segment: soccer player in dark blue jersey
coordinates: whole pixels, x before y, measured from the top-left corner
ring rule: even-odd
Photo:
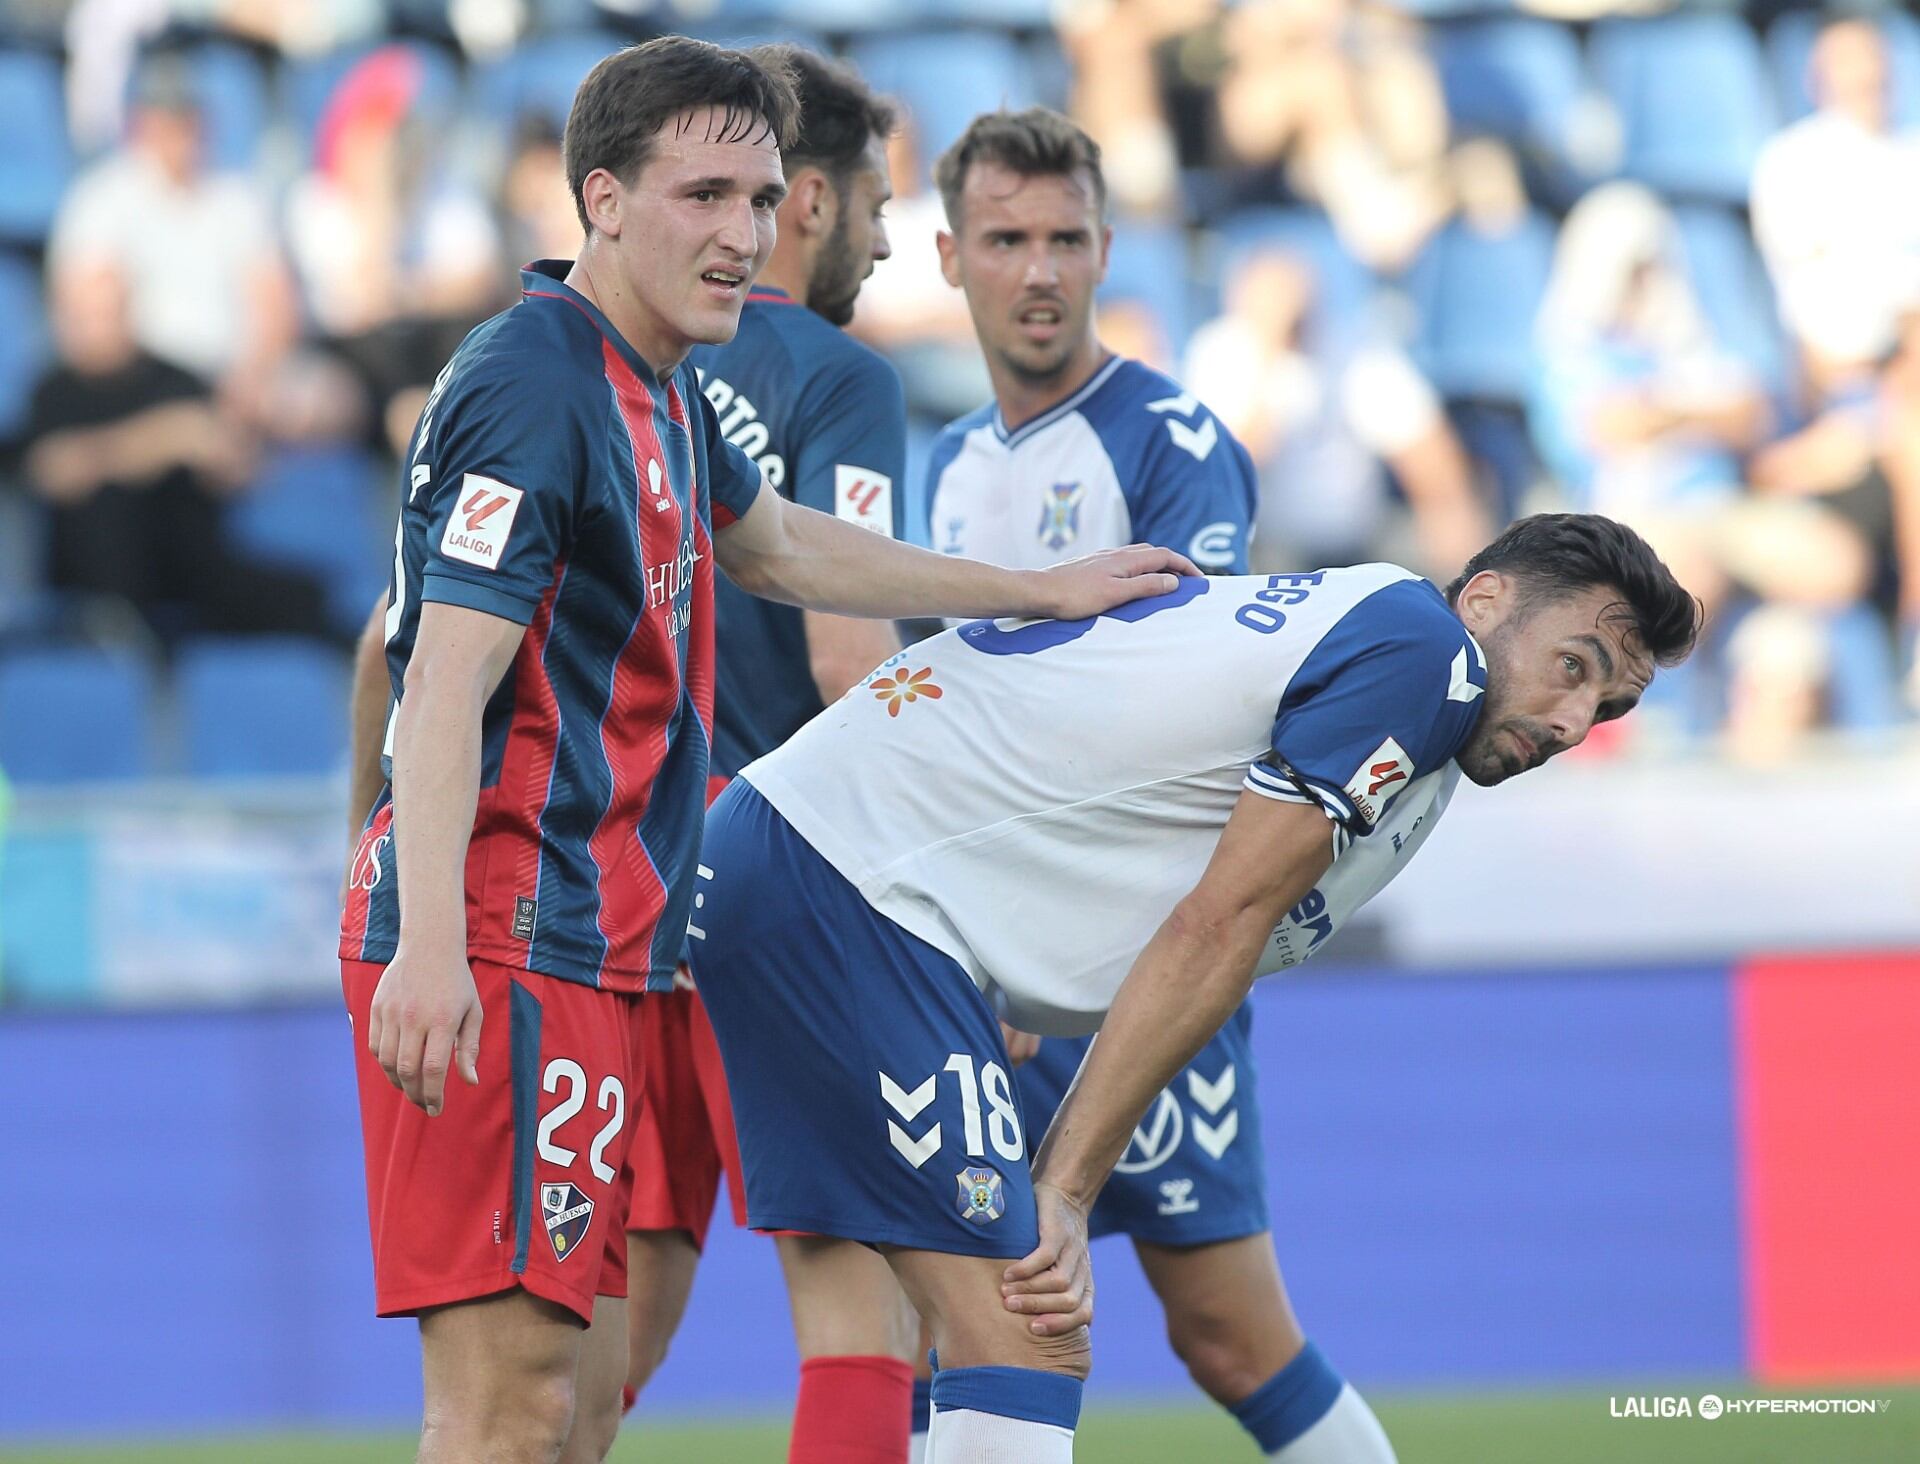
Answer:
[[[801,107],[797,138],[783,152],[788,192],[777,213],[778,241],[751,292],[731,343],[696,348],[690,358],[727,441],[758,463],[771,487],[794,502],[893,538],[903,537],[899,514],[905,457],[905,395],[893,365],[843,331],[864,278],[890,253],[881,212],[890,195],[885,148],[896,114],[848,68],[799,48],[779,45],[754,54],[790,67]],[[724,1172],[736,1224],[746,1225],[745,1196],[724,1070],[701,1000],[688,981],[639,1005],[642,1088],[631,1149],[634,1188],[628,1218],[629,1403],[657,1368],[682,1317]],[[905,1457],[918,1322],[885,1261],[868,1249],[785,1233],[777,1238],[801,1362],[788,1464]],[[746,594],[723,579],[715,585],[718,669],[710,785],[716,791],[745,764],[771,751],[900,647],[891,623],[796,608]]]
[[[352,859],[340,954],[355,1042],[379,1311],[420,1317],[425,1395],[422,1461],[601,1459],[616,1430],[626,1350],[624,1217],[635,997],[671,984],[692,907],[714,712],[713,566],[757,594],[848,615],[1084,615],[1173,588],[1193,567],[1179,556],[1140,547],[1029,575],[925,553],[787,502],[721,431],[686,359],[693,347],[732,339],[747,292],[772,251],[796,104],[788,73],[708,44],[673,36],[606,57],[580,86],[566,130],[567,172],[586,237],[575,261],[543,261],[525,271],[522,301],[474,330],[441,374],[410,444],[383,630],[394,701],[385,740],[387,778]]]

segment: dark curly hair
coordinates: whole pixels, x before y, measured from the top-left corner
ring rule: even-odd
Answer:
[[[1602,614],[1604,619],[1628,621],[1631,636],[1659,666],[1674,666],[1685,660],[1694,647],[1702,616],[1701,602],[1678,583],[1647,542],[1629,527],[1598,514],[1549,512],[1517,520],[1473,557],[1446,589],[1446,600],[1453,605],[1467,582],[1481,571],[1492,570],[1515,577],[1521,587],[1519,610],[1597,586],[1615,590],[1621,597]]]

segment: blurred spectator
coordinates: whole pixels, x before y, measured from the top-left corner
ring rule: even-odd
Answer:
[[[1232,272],[1225,314],[1197,330],[1188,353],[1184,381],[1245,443],[1260,473],[1261,496],[1252,555],[1261,570],[1353,563],[1408,554],[1439,578],[1449,577],[1492,536],[1493,527],[1474,490],[1467,459],[1432,388],[1402,353],[1381,345],[1341,346],[1317,327],[1314,276],[1303,259],[1272,249],[1245,260]],[[1404,491],[1406,510],[1397,507],[1388,480],[1389,468]]]
[[[49,511],[46,580],[53,589],[129,600],[163,640],[198,632],[270,631],[330,635],[322,587],[311,577],[254,564],[233,550],[223,524],[225,501],[246,483],[251,455],[246,433],[221,414],[204,382],[142,350],[132,332],[127,284],[117,267],[96,255],[56,261],[50,284],[50,317],[59,360],[34,388],[24,442],[25,478]]]
[[[1152,299],[1131,295],[1100,299],[1097,308],[1098,336],[1101,344],[1116,354],[1140,361],[1169,375],[1176,374],[1177,368],[1168,328],[1162,313]]]
[[[911,410],[944,422],[972,411],[992,393],[963,293],[943,278],[936,238],[947,226],[941,199],[930,185],[931,167],[920,157],[918,132],[906,114],[888,144],[888,164],[894,195],[884,209],[892,257],[878,264],[860,292],[851,329],[857,337],[887,354],[901,372]]]
[[[400,47],[376,50],[347,73],[328,102],[316,132],[314,168],[297,182],[288,201],[288,234],[310,314],[326,342],[358,375],[385,446],[402,453],[432,381],[469,329],[511,298],[497,227],[484,201],[442,167],[413,113],[423,79],[420,60]]]
[[[500,196],[505,263],[514,266],[545,258],[575,258],[584,236],[567,182],[562,146],[563,129],[544,113],[528,112],[516,124],[508,163],[501,179]]]
[[[210,171],[205,162],[200,107],[181,57],[161,55],[140,72],[126,142],[80,177],[62,203],[49,241],[49,257],[59,262],[99,255],[114,262],[129,291],[134,335],[143,351],[218,385],[228,404],[257,423],[275,418],[270,397],[298,331],[296,298],[273,236],[266,199],[246,176]]]
[[[1809,63],[1809,89],[1818,109],[1768,141],[1756,166],[1750,202],[1755,233],[1778,292],[1783,319],[1799,343],[1816,395],[1868,372],[1894,345],[1900,313],[1920,298],[1920,140],[1893,131],[1887,55],[1883,39],[1871,20],[1852,18],[1829,22],[1816,41]]]
[[[1228,148],[1245,164],[1281,166],[1293,192],[1323,205],[1350,252],[1378,271],[1398,273],[1453,210],[1448,117],[1440,81],[1416,23],[1387,9],[1352,7],[1347,0],[1255,0],[1230,11],[1223,31],[1230,66],[1219,90],[1220,123]]]
[[[1755,457],[1756,494],[1747,493],[1740,458],[1760,444],[1768,428],[1769,410],[1752,371],[1714,341],[1682,264],[1673,221],[1662,204],[1639,184],[1615,183],[1589,193],[1566,220],[1538,328],[1542,367],[1531,412],[1543,456],[1582,507],[1616,516],[1639,529],[1711,611],[1742,590],[1775,607],[1730,645],[1732,743],[1749,756],[1768,756],[1791,743],[1820,705],[1830,615],[1862,601],[1875,580],[1874,518],[1885,519],[1885,486],[1843,495],[1871,454],[1860,452],[1856,419],[1818,423]]]

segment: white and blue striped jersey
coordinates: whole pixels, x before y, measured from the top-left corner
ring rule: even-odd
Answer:
[[[1013,1026],[1050,1036],[1094,1030],[1140,949],[1200,875],[1243,788],[1279,800],[1318,803],[1332,822],[1335,860],[1315,890],[1274,930],[1257,968],[1262,975],[1301,963],[1387,882],[1432,830],[1460,776],[1454,759],[1480,713],[1487,668],[1481,650],[1434,586],[1396,565],[1376,564],[1313,573],[1185,579],[1177,591],[1082,621],[973,621],[899,653],[780,748],[742,773],[875,909],[958,961]]]
[[[928,466],[929,531],[936,550],[1015,568],[1043,568],[1078,555],[1138,541],[1180,550],[1209,572],[1245,572],[1249,529],[1256,509],[1257,479],[1248,453],[1201,403],[1168,377],[1135,360],[1113,356],[1082,388],[1010,433],[995,404],[952,422],[936,441]]]

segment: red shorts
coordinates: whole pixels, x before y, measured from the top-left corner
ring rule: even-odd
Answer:
[[[626,1162],[632,1075],[628,1042],[631,1012],[645,1001],[474,959],[470,964],[484,1011],[476,1088],[450,1073],[442,1112],[431,1119],[390,1083],[365,1043],[369,1008],[385,966],[343,960],[343,988],[352,1025],[365,1151],[378,1314],[399,1315],[520,1287],[591,1320],[596,1295],[626,1295],[625,1217],[631,1174]]]
[[[735,1225],[746,1225],[746,1201],[731,1107],[719,1050],[704,1008],[695,990],[679,987],[670,992],[648,994],[633,1005],[632,1044],[641,1075],[641,1092],[629,1154],[633,1191],[625,1228],[636,1231],[683,1230],[703,1249],[721,1175],[726,1176]]]

